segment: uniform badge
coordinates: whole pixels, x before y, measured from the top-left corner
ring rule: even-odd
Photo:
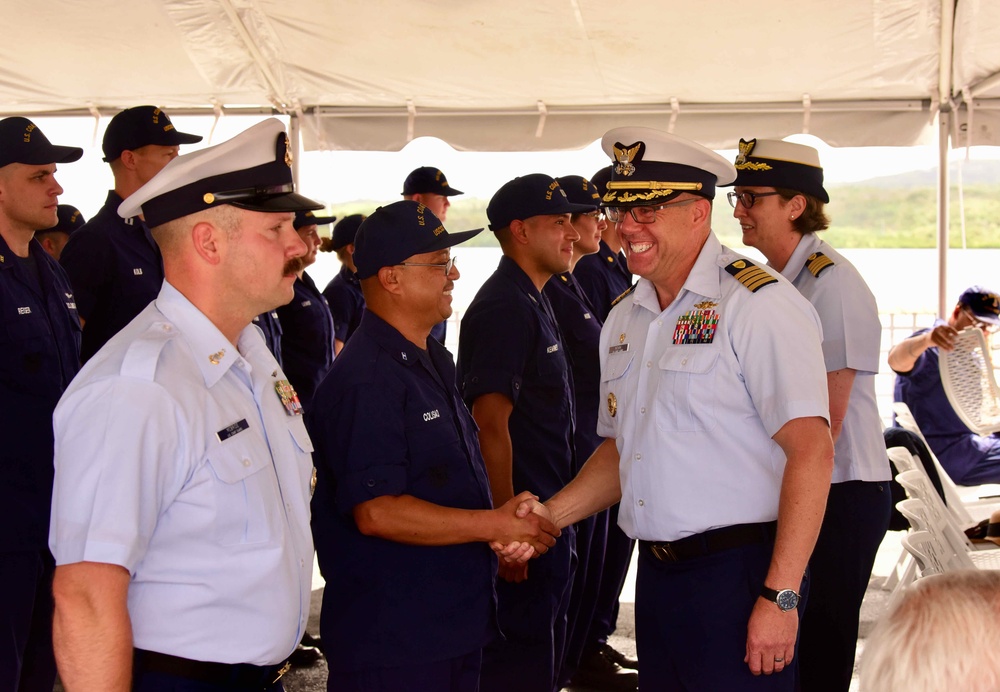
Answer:
[[[738,170],[742,170],[763,171],[772,170],[771,166],[762,161],[755,162],[746,160],[751,156],[757,142],[757,139],[746,140],[740,139],[739,146],[739,153],[733,166]]]
[[[219,365],[222,359],[225,355],[225,349],[221,349],[221,350],[208,356],[210,363],[214,365]]]
[[[614,393],[609,393],[607,400],[608,410],[611,417],[615,417],[617,410],[617,401],[616,397]]]
[[[286,413],[291,416],[303,414],[303,408],[293,387],[287,379],[283,379],[275,381],[275,389],[278,396],[286,410]]]
[[[644,142],[639,142],[632,145],[626,146],[616,142],[613,146],[613,150],[615,162],[614,172],[620,175],[627,177],[633,175],[636,169],[633,162],[641,159],[645,147]]]
[[[694,309],[680,316],[677,321],[673,336],[673,344],[693,344],[712,343],[718,325],[719,317],[718,313],[713,309],[717,304],[708,301],[694,305]]]

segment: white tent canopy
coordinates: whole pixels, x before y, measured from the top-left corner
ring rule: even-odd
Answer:
[[[25,8],[6,0],[6,33],[0,45],[0,113],[37,115],[61,112],[109,116],[124,107],[152,102],[174,112],[252,108],[300,115],[304,148],[398,150],[415,136],[434,135],[461,149],[508,151],[577,148],[597,139],[606,129],[629,122],[669,129],[717,148],[732,147],[741,133],[770,138],[808,131],[837,146],[906,145],[933,140],[937,111],[956,109],[962,130],[971,117],[974,144],[1000,144],[1000,4],[994,0],[842,0],[836,3],[796,0],[680,2],[676,0],[636,0],[626,5],[600,0],[282,0],[39,0]]]
[[[398,150],[415,137],[436,136],[458,149],[490,151],[554,150],[583,147],[615,125],[646,125],[675,132],[716,148],[733,148],[739,136],[779,138],[804,131],[837,146],[908,145],[938,140],[942,162],[950,145],[1000,144],[1000,0],[766,0],[754,3],[743,0],[634,0],[626,4],[605,0],[100,0],[38,0],[28,5],[2,0],[5,35],[0,44],[0,115],[89,115],[100,119],[132,105],[157,104],[172,113],[276,112],[291,115],[292,137],[306,149]],[[947,165],[939,178],[939,308],[943,315],[947,237]]]

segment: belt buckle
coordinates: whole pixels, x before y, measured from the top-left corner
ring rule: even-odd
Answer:
[[[290,661],[286,661],[282,667],[276,671],[276,677],[271,681],[270,685],[274,685],[276,683],[291,669],[292,665]]]
[[[661,561],[670,562],[676,562],[678,559],[676,554],[673,550],[670,543],[656,543],[651,546],[651,549],[655,557]]]

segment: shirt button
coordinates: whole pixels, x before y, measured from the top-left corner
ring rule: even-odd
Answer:
[[[250,467],[252,463],[250,459],[246,458],[242,458],[242,463],[244,467]]]
[[[373,479],[368,479],[366,482],[367,487],[371,488],[375,486],[375,480]]]
[[[688,361],[686,358],[681,361],[682,366],[683,365],[686,365]]]
[[[636,453],[635,455],[635,459],[637,460],[641,460],[642,458],[642,457],[641,453]]]
[[[651,368],[652,364],[652,362],[651,361],[647,361],[646,366],[647,368]]]
[[[646,412],[646,408],[645,407],[641,407],[640,409],[640,413],[643,414],[647,413]]]
[[[638,499],[638,504],[640,507],[644,506],[644,500],[640,499],[639,501]]]
[[[662,319],[658,319],[657,321],[657,325],[660,326],[662,326]]]

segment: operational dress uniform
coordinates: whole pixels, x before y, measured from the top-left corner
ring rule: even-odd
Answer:
[[[608,509],[608,524],[600,589],[590,632],[582,660],[585,664],[589,662],[607,667],[596,659],[603,654],[611,654],[615,663],[627,663],[607,643],[617,624],[620,598],[634,549],[634,541],[623,532],[618,524],[618,503]],[[606,320],[614,301],[631,287],[633,279],[623,252],[614,252],[602,238],[597,254],[581,257],[573,271],[573,277],[586,295],[597,317],[602,323]],[[597,172],[591,180],[602,197],[606,190],[606,184],[611,176],[611,166]]]
[[[138,217],[124,219],[116,213],[123,200],[113,189],[99,212],[72,235],[59,260],[69,276],[74,289],[80,314],[84,321],[82,358],[85,363],[113,336],[125,326],[156,297],[163,281],[163,267],[160,252],[146,224]]]
[[[383,495],[410,495],[439,505],[474,510],[492,508],[486,470],[477,443],[477,428],[455,387],[455,369],[447,350],[431,338],[424,352],[375,314],[366,313],[357,332],[345,347],[318,392],[308,423],[317,447],[317,491],[313,500],[313,527],[320,564],[326,582],[321,619],[321,635],[331,673],[330,690],[388,689],[381,682],[395,670],[419,671],[421,665],[452,660],[474,666],[477,680],[480,649],[495,636],[495,556],[484,542],[441,546],[407,545],[359,533],[351,513],[356,505]],[[429,683],[426,689],[454,689]]]
[[[6,640],[0,648],[0,688],[7,690],[50,690],[56,673],[51,641],[52,596],[51,585],[53,565],[47,544],[53,473],[52,410],[80,367],[79,356],[81,332],[74,296],[65,273],[34,239],[29,244],[30,258],[18,258],[0,236],[0,400],[3,410],[0,419],[0,520],[5,529],[0,535],[0,619]]]
[[[309,611],[313,548],[309,520],[312,447],[303,422],[302,407],[257,328],[248,322],[231,341],[199,307],[170,283],[165,281],[157,298],[86,365],[61,400],[54,416],[56,451],[50,543],[59,570],[70,580],[76,563],[91,562],[122,566],[129,572],[127,606],[134,650],[133,685],[138,692],[169,690],[281,690],[280,672],[305,631]],[[141,211],[153,227],[228,202],[239,202],[245,214],[280,213],[322,206],[293,192],[285,128],[272,118],[219,145],[178,158],[122,204],[123,217]],[[278,247],[260,246],[246,250],[278,267],[285,261]],[[230,275],[213,273],[207,278],[226,286]],[[86,633],[65,633],[67,648]],[[74,601],[67,599],[65,617],[72,617]],[[277,297],[279,278],[269,273]],[[73,663],[84,671],[87,661]],[[236,295],[233,310],[242,308]]]
[[[932,451],[953,481],[963,485],[972,485],[1000,482],[1000,437],[996,434],[981,436],[970,430],[956,414],[943,388],[939,366],[939,348],[933,345],[922,352],[909,372],[897,372],[894,387],[894,399],[907,405]],[[973,286],[962,293],[957,305],[970,312],[980,321],[994,325],[1000,323],[1000,295],[980,286]],[[948,322],[937,319],[931,328],[918,330],[907,338],[924,334]]]
[[[484,283],[463,318],[458,357],[458,375],[463,397],[469,408],[480,395],[500,392],[514,402],[508,425],[513,449],[513,493],[529,490],[544,501],[572,480],[575,467],[573,447],[574,397],[565,348],[548,300],[511,258],[503,256],[495,273]],[[482,685],[484,692],[496,689],[553,690],[564,656],[569,594],[573,567],[574,531],[568,529],[549,552],[530,563],[528,579],[521,583],[497,582],[499,625],[507,640],[493,643],[484,650]]]
[[[542,291],[549,300],[568,354],[573,381],[575,422],[574,433],[575,461],[574,476],[603,440],[596,432],[600,390],[600,366],[598,350],[602,324],[586,296],[577,284],[573,273],[568,272],[552,277]],[[568,613],[568,637],[564,680],[573,674],[579,665],[594,616],[600,591],[609,518],[606,510],[577,523],[577,562]]]
[[[359,327],[364,311],[365,303],[358,278],[347,266],[342,266],[338,273],[323,290],[323,295],[327,302],[334,321],[334,338],[346,344],[349,339]]]
[[[334,322],[326,299],[320,292],[310,276],[304,272],[294,285],[295,296],[291,302],[276,309],[281,325],[281,347],[282,363],[289,380],[295,388],[303,405],[308,408],[317,387],[329,371],[334,361]]]
[[[580,258],[574,270],[573,274],[578,284],[590,300],[599,319],[605,320],[610,311],[612,302],[632,285],[633,278],[628,269],[626,260],[622,252],[614,253],[605,241],[601,240],[598,253]]]
[[[281,345],[282,329],[280,319],[276,310],[271,310],[254,317],[253,322],[262,332],[265,342],[269,350],[275,358],[280,366],[282,363],[282,356]]]

